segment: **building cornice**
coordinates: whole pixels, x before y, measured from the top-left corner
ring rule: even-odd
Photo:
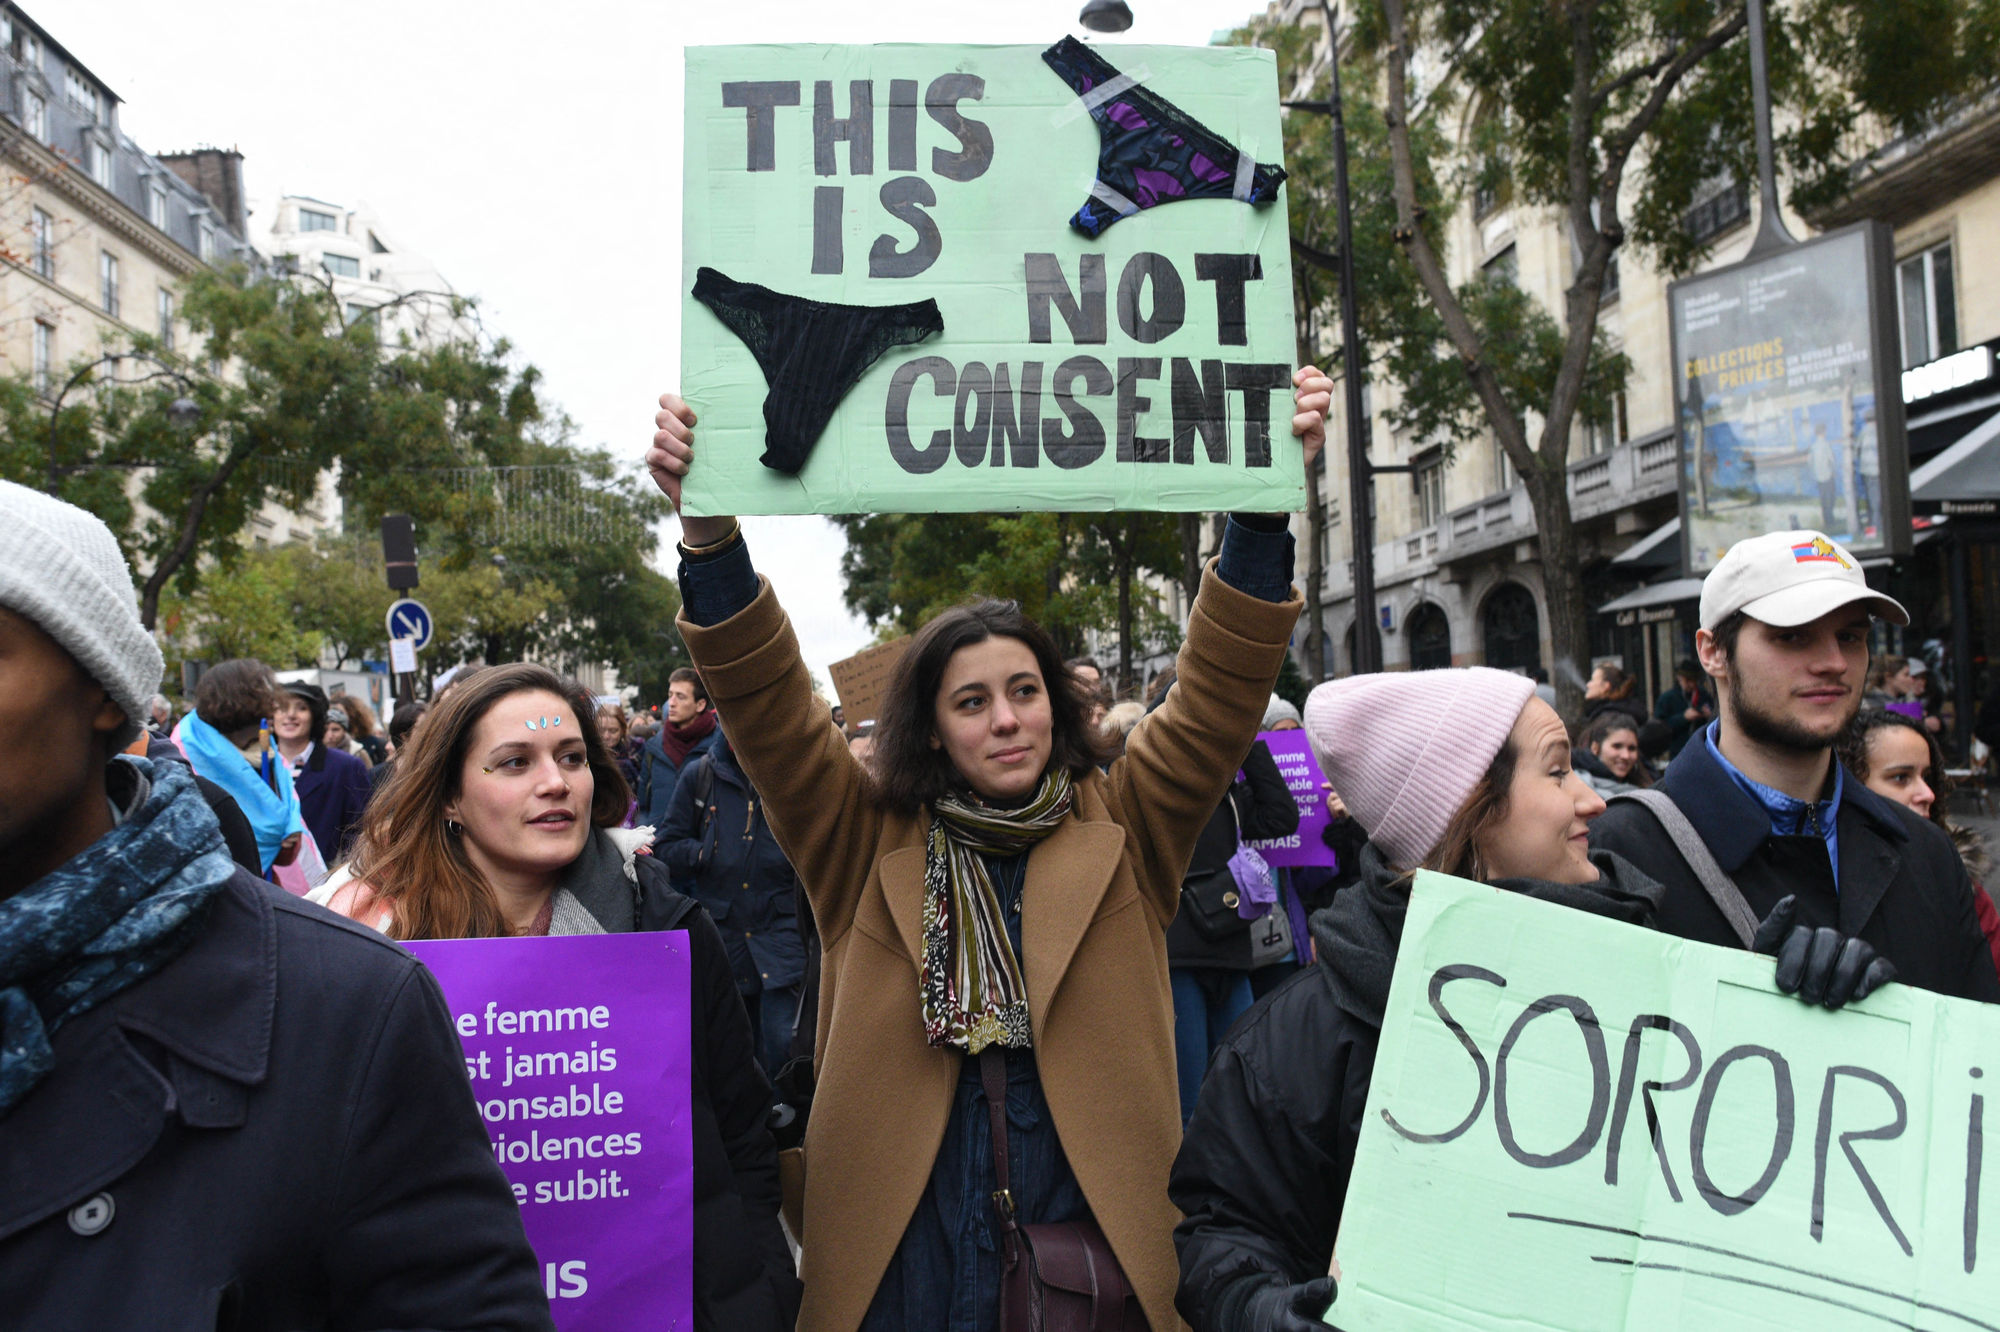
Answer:
[[[151,256],[157,263],[184,278],[205,267],[200,259],[133,212],[124,202],[89,178],[77,165],[32,137],[26,131],[8,123],[6,137],[0,140],[0,153],[24,164],[31,179],[62,195],[121,238]]]

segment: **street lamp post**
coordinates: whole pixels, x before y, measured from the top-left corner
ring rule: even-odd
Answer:
[[[1375,474],[1412,472],[1411,464],[1374,465],[1369,458],[1362,398],[1363,387],[1352,240],[1352,216],[1339,64],[1339,40],[1330,0],[1319,0],[1327,32],[1330,83],[1328,101],[1282,102],[1286,108],[1326,113],[1331,119],[1337,222],[1337,275],[1342,336],[1342,370],[1345,426],[1351,496],[1352,574],[1355,621],[1352,669],[1356,675],[1382,670],[1380,635],[1375,623],[1373,552],[1372,484]]]
[[[131,380],[112,379],[121,386],[133,386],[163,379],[172,379],[183,391],[183,395],[174,399],[167,408],[169,420],[177,427],[186,428],[199,418],[200,406],[189,396],[194,382],[188,375],[156,357],[142,352],[106,353],[74,371],[56,395],[50,409],[47,449],[47,475],[45,489],[51,496],[57,493],[61,477],[94,466],[117,466],[134,467],[147,465],[142,463],[100,464],[86,463],[63,465],[58,460],[58,428],[60,413],[66,396],[100,366],[126,359],[145,361],[157,367],[153,373]]]

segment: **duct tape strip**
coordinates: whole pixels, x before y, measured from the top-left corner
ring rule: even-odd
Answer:
[[[1093,180],[1090,190],[1090,195],[1104,203],[1121,217],[1129,217],[1140,211],[1139,206],[1122,193],[1098,180]]]
[[[1151,74],[1149,67],[1143,65],[1130,73],[1122,73],[1085,93],[1079,95],[1075,101],[1064,106],[1051,116],[1051,125],[1060,128],[1149,78]]]
[[[1256,166],[1254,142],[1246,141],[1238,152],[1233,192],[1233,196],[1236,200],[1246,202],[1250,201],[1254,183],[1254,174]]]

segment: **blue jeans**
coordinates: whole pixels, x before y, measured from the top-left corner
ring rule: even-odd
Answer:
[[[1212,968],[1178,967],[1170,968],[1174,1008],[1176,1059],[1181,1115],[1184,1126],[1192,1116],[1210,1056],[1232,1026],[1254,1003],[1249,973]]]
[[[768,1078],[774,1078],[787,1061],[794,1023],[800,1005],[801,989],[799,982],[782,988],[766,987],[755,993],[742,995],[751,1022],[754,1055]]]
[[[966,1057],[954,1092],[952,1112],[926,1187],[860,1325],[860,1332],[990,1332],[998,1326],[1000,1286],[1004,1263],[992,1197],[997,1187],[989,1115],[976,1057]],[[1010,1187],[1022,1225],[1088,1219],[1090,1212],[1058,1138],[1031,1051],[1009,1051],[1006,1098]]]

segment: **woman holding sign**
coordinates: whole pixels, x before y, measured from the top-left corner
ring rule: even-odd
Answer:
[[[631,794],[597,727],[588,695],[540,665],[516,664],[486,669],[452,689],[397,757],[396,772],[367,810],[349,879],[325,905],[401,940],[628,933],[639,930],[687,929],[693,973],[690,998],[694,1172],[694,1304],[698,1326],[773,1332],[791,1325],[799,1290],[779,1224],[776,1151],[766,1121],[771,1089],[753,1059],[749,1025],[717,927],[697,905],[671,888],[665,867],[652,856],[636,854],[642,839],[621,829]]]
[[[1195,837],[1226,790],[1254,735],[1300,607],[1290,588],[1291,542],[1285,517],[1234,517],[1194,606],[1175,690],[1131,735],[1125,755],[1103,771],[1085,700],[1047,634],[1010,603],[986,601],[950,610],[922,628],[899,663],[877,728],[873,772],[864,771],[826,722],[789,623],[730,518],[682,516],[682,632],[811,901],[824,944],[815,1093],[806,1142],[802,1330],[915,1329],[984,1332],[997,1326],[1013,1227],[1068,1222],[1110,1249],[1155,1332],[1177,1327],[1167,1172],[1180,1136],[1166,939]],[[671,393],[663,398],[647,466],[675,505],[694,456],[695,411]],[[1331,383],[1310,367],[1294,376],[1308,464],[1320,446]],[[998,1215],[995,1140],[1004,1136],[1009,1218]],[[989,1115],[989,1085],[1005,1114]]]
[[[1319,962],[1278,990],[1236,1028],[1212,1062],[1172,1176],[1171,1195],[1186,1217],[1175,1234],[1182,1267],[1178,1306],[1197,1332],[1306,1332],[1317,1327],[1336,1290],[1329,1272],[1416,869],[1434,870],[1631,924],[1652,925],[1663,889],[1616,854],[1590,848],[1587,829],[1606,804],[1575,772],[1566,728],[1526,678],[1490,668],[1358,676],[1319,685],[1306,702],[1306,729],[1322,770],[1371,837],[1361,855],[1361,878],[1310,919]],[[1775,976],[1780,989],[1822,997],[1837,967],[1853,964],[1858,1000],[1880,979],[1871,950],[1857,939],[1805,957],[1787,898],[1756,932],[1757,951],[1781,955]]]

